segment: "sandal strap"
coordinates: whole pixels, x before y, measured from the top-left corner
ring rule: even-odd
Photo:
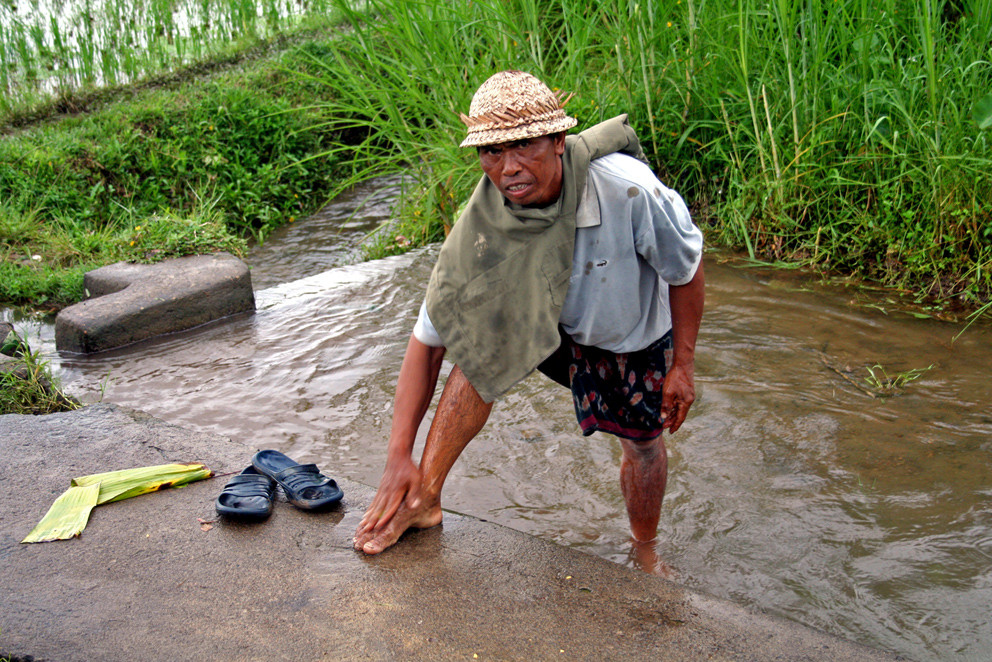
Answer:
[[[274,492],[276,485],[274,481],[268,477],[263,475],[239,474],[230,480],[221,493],[235,494],[239,496],[263,496],[270,497]]]
[[[270,477],[260,474],[238,474],[231,479],[227,484],[228,485],[250,483],[270,484],[272,480]]]
[[[246,485],[240,486],[236,489],[224,489],[221,493],[240,497],[262,497],[270,499],[274,491],[267,486],[257,485]]]
[[[278,482],[285,483],[295,490],[301,487],[321,487],[330,483],[331,479],[324,476],[320,473],[316,464],[304,464],[289,467],[277,473],[273,476]]]

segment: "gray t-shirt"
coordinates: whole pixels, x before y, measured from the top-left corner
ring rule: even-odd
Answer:
[[[659,181],[647,165],[629,156],[616,153],[591,161],[585,192],[577,210],[575,246],[570,284],[559,320],[566,332],[580,344],[593,346],[619,353],[644,349],[672,328],[667,285],[684,285],[693,279],[701,258],[703,233],[692,223],[688,210],[680,196]],[[427,315],[426,306],[422,304],[413,333],[424,344],[437,347],[444,344]]]

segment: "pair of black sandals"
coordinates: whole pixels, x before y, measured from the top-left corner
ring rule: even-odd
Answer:
[[[326,509],[338,503],[344,495],[334,480],[322,475],[315,464],[299,464],[281,452],[273,450],[262,450],[255,454],[250,465],[227,484],[216,500],[215,506],[218,514],[226,518],[243,521],[262,521],[269,517],[272,511],[277,487],[281,487],[288,501],[297,508],[310,511]]]

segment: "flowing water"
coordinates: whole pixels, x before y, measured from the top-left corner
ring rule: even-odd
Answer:
[[[954,341],[960,326],[879,310],[841,288],[808,283],[795,274],[730,267],[713,254],[706,257],[707,307],[697,351],[697,402],[684,428],[669,441],[670,478],[656,550],[685,585],[919,660],[986,660],[992,643],[992,390],[992,331],[976,326]],[[124,349],[88,357],[56,356],[52,347],[52,328],[43,325],[30,332],[48,351],[70,393],[136,407],[167,421],[282,450],[299,461],[315,461],[330,474],[376,485],[382,469],[395,378],[437,248],[375,262],[354,264],[354,248],[367,231],[388,217],[389,191],[367,188],[284,230],[248,258],[256,285],[257,312]],[[643,561],[631,552],[618,480],[619,446],[611,437],[578,435],[567,391],[534,374],[499,401],[488,425],[458,461],[446,484],[444,506],[636,567]],[[874,397],[865,390],[868,365],[881,377],[933,366],[890,397]],[[359,216],[351,216],[356,199],[369,202]]]

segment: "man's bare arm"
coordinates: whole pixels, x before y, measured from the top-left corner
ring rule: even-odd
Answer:
[[[422,477],[412,455],[418,429],[430,405],[437,383],[445,351],[445,347],[432,347],[424,344],[411,335],[400,371],[394,401],[393,418],[385,468],[376,496],[364,516],[359,526],[359,532],[381,528],[390,520],[405,499],[410,508],[419,506]]]
[[[682,424],[695,398],[694,379],[694,359],[695,347],[704,307],[704,280],[702,263],[689,283],[679,286],[669,286],[669,297],[671,309],[673,329],[673,363],[664,381],[662,406],[666,417],[664,425],[672,433],[676,432]]]

